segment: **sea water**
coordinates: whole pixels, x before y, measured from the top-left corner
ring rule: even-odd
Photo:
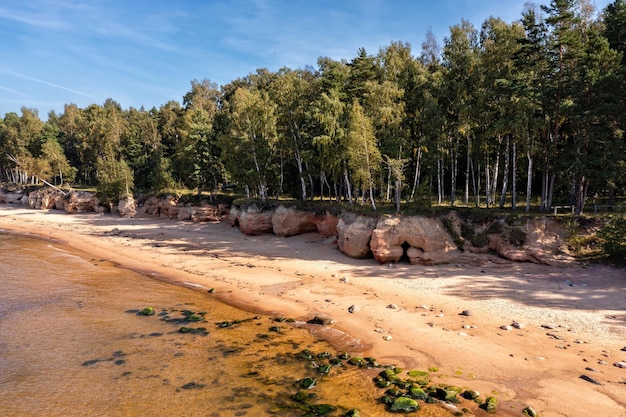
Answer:
[[[300,359],[304,350],[316,357],[340,353],[305,330],[286,322],[240,310],[216,300],[206,291],[179,286],[116,267],[106,260],[84,258],[53,242],[0,233],[0,417],[143,416],[219,417],[232,416],[305,416],[293,397],[299,392],[312,404],[329,404],[337,408],[330,416],[342,416],[353,408],[359,410],[362,416],[391,416],[377,400],[382,393],[371,381],[378,371],[348,366],[334,367],[328,375],[321,375],[314,361]],[[438,408],[425,408],[418,415],[451,415]],[[301,380],[315,378],[316,386],[303,389]]]

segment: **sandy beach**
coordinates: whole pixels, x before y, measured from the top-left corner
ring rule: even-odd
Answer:
[[[493,256],[480,267],[463,265],[419,266],[406,264],[380,265],[374,259],[356,260],[344,256],[333,242],[313,233],[285,238],[270,235],[246,236],[227,222],[202,224],[142,216],[130,218],[89,213],[69,215],[59,211],[41,211],[13,205],[0,205],[0,230],[53,239],[82,254],[87,259],[108,260],[121,267],[133,269],[152,277],[202,289],[216,288],[215,296],[246,310],[307,321],[320,313],[334,319],[334,325],[319,328],[319,333],[339,349],[374,357],[380,362],[416,369],[438,368],[437,377],[441,382],[467,387],[499,399],[498,416],[521,416],[524,408],[530,406],[542,416],[626,416],[626,369],[615,365],[626,361],[626,270],[577,264],[555,267],[506,262]]]

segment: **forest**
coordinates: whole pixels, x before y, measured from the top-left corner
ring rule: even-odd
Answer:
[[[401,205],[442,204],[547,211],[555,204],[571,204],[579,214],[596,200],[610,205],[623,196],[626,183],[626,81],[626,3],[616,0],[597,14],[587,0],[553,0],[547,5],[527,5],[518,21],[509,23],[492,16],[478,28],[463,19],[440,43],[429,30],[418,53],[407,42],[393,41],[373,55],[361,48],[350,61],[320,57],[315,65],[297,69],[283,68],[274,72],[262,68],[220,87],[208,79],[194,80],[181,102],[172,99],[158,108],[123,109],[113,98],[82,108],[68,103],[61,114],[51,111],[43,122],[36,109],[23,107],[0,118],[0,180],[6,183],[96,187],[101,196],[114,201],[129,192],[160,193],[183,188],[212,195],[226,188],[235,188],[248,198],[266,199],[328,200],[368,206],[375,210],[384,204],[400,211]]]

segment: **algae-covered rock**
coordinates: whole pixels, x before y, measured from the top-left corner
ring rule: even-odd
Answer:
[[[523,409],[522,414],[529,417],[537,417],[539,416],[537,412],[531,407],[527,407]]]
[[[309,389],[313,388],[316,384],[316,380],[313,378],[308,377],[298,381],[298,384],[300,388],[305,389]]]
[[[410,397],[419,400],[426,401],[429,397],[428,395],[421,387],[417,386],[413,386],[409,389],[409,393]]]
[[[390,411],[395,412],[403,412],[407,413],[419,410],[420,407],[416,400],[410,398],[404,397],[399,397],[392,403],[390,407]]]
[[[349,410],[345,415],[344,413],[344,417],[360,417],[360,412],[357,410],[355,409],[351,409],[353,410]]]
[[[464,398],[469,400],[473,400],[477,399],[480,395],[481,394],[477,391],[471,390],[466,390],[460,395]]]
[[[497,399],[494,397],[487,397],[485,401],[481,406],[486,411],[491,414],[495,414],[496,413],[497,403]]]
[[[139,314],[145,316],[150,316],[155,314],[155,312],[153,308],[151,307],[147,307],[142,310],[141,310]]]

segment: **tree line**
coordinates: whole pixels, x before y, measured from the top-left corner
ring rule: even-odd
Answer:
[[[113,199],[133,190],[156,193],[181,187],[214,193],[224,186],[236,185],[250,197],[264,199],[288,196],[305,201],[316,198],[376,206],[381,203],[420,203],[459,204],[529,210],[532,202],[545,212],[555,203],[573,204],[579,214],[589,200],[600,196],[612,202],[626,184],[625,120],[626,40],[626,3],[616,0],[597,16],[588,0],[552,0],[549,5],[526,5],[519,21],[509,23],[491,16],[478,29],[465,20],[451,28],[441,45],[429,30],[416,57],[409,44],[395,40],[372,56],[362,47],[351,61],[319,57],[316,68],[268,70],[262,69],[220,87],[208,79],[194,80],[181,102],[173,100],[153,109],[124,109],[112,99],[83,108],[68,103],[61,114],[50,112],[44,123],[35,109],[23,107],[20,114],[8,112],[0,122],[0,179],[20,184],[47,182],[58,185],[67,182],[98,186],[99,192]]]

